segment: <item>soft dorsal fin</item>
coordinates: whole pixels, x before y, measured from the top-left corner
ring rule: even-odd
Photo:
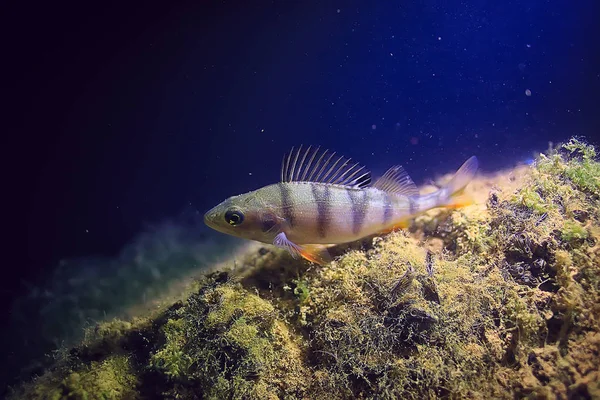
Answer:
[[[367,187],[371,180],[370,172],[358,163],[353,163],[350,158],[346,158],[328,150],[321,151],[319,147],[314,148],[310,146],[303,151],[302,145],[297,149],[292,148],[290,152],[283,157],[281,173],[281,182],[316,182],[350,186],[360,188]]]
[[[410,177],[402,167],[398,165],[399,166],[394,166],[387,170],[384,175],[377,180],[373,185],[373,187],[386,192],[398,194],[406,196],[411,196],[418,195],[419,193],[418,189]]]

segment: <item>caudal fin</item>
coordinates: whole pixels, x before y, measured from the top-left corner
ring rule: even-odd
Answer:
[[[455,174],[451,180],[441,189],[445,192],[447,197],[442,205],[448,207],[453,207],[457,208],[469,205],[473,203],[473,200],[468,196],[463,193],[466,186],[474,177],[478,168],[478,161],[476,157],[472,156],[466,161],[464,163]]]

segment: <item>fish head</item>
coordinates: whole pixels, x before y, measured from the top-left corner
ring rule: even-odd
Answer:
[[[278,232],[276,228],[279,218],[271,211],[268,205],[261,196],[260,189],[255,191],[240,195],[230,197],[205,213],[204,218],[205,224],[211,228],[223,233],[242,238],[247,239],[270,243]]]

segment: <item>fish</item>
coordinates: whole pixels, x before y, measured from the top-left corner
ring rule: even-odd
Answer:
[[[394,165],[372,183],[371,172],[351,159],[317,146],[300,147],[291,149],[282,159],[280,182],[242,194],[236,195],[228,198],[205,213],[204,221],[207,226],[219,232],[242,238],[270,244],[287,251],[295,258],[301,257],[316,264],[325,265],[332,261],[328,248],[338,244],[353,242],[372,235],[388,233],[395,230],[406,228],[414,217],[433,208],[442,207],[459,208],[473,203],[463,190],[476,174],[479,162],[475,156],[470,157],[457,171],[448,183],[432,193],[421,195],[417,187],[401,165]]]

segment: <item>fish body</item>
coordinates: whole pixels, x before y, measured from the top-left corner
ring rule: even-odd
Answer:
[[[375,234],[405,227],[410,219],[423,212],[436,207],[447,206],[454,207],[463,205],[464,199],[460,195],[477,170],[477,160],[474,156],[467,160],[447,185],[430,194],[420,195],[416,186],[400,166],[392,167],[371,186],[370,173],[349,159],[331,153],[300,148],[284,157],[280,182],[240,195],[231,197],[205,213],[205,223],[212,228],[221,232],[244,238],[272,244],[285,249],[295,256],[300,255],[311,261],[323,264],[330,260],[325,246],[350,242]]]
[[[287,238],[296,244],[336,244],[354,241],[389,228],[397,221],[409,215],[411,207],[418,207],[418,199],[400,195],[391,194],[375,188],[366,188],[362,189],[339,185],[310,182],[282,182],[253,191],[251,195],[263,199],[285,225]],[[272,242],[277,232],[273,230],[261,241]]]

